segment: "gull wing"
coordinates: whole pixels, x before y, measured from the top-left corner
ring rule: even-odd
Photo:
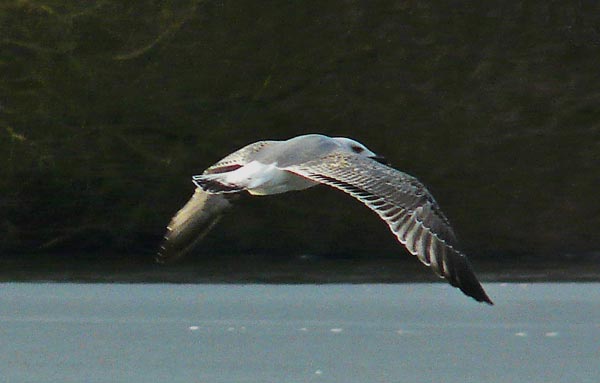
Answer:
[[[226,210],[231,207],[228,197],[220,194],[209,194],[198,187],[191,198],[182,209],[179,210],[168,225],[164,240],[156,257],[156,261],[160,263],[167,263],[181,258],[194,248],[197,243],[213,228],[220,219]]]
[[[375,212],[383,219],[400,242],[423,263],[431,268],[434,272],[467,295],[478,301],[493,304],[478,281],[466,256],[458,250],[456,237],[447,219],[430,193],[416,178],[366,157],[339,151],[335,151],[323,157],[300,164],[288,166],[284,170],[341,190],[356,198]]]
[[[166,263],[179,259],[188,253],[214,226],[220,219],[225,211],[231,206],[230,200],[232,197],[208,193],[198,187],[191,199],[178,211],[169,224],[163,242],[156,258],[158,263]],[[274,141],[260,141],[248,145],[230,154],[205,170],[203,174],[217,174],[235,170],[243,166],[250,161],[260,150]]]

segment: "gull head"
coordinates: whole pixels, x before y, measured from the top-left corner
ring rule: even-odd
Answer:
[[[352,139],[343,137],[334,137],[333,139],[343,148],[349,152],[372,159],[383,164],[387,165],[388,163],[386,159],[382,156],[378,155],[372,151],[368,149],[365,145]]]

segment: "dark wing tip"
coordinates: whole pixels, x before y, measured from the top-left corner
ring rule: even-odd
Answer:
[[[430,266],[436,274],[447,279],[450,284],[460,289],[463,293],[479,302],[483,302],[494,305],[479,282],[467,257],[456,248],[456,238],[452,229],[447,220],[433,199],[427,201],[416,209],[408,220],[416,224],[400,227],[399,239],[406,238],[406,247],[424,263]]]
[[[375,210],[388,224],[391,230],[410,253],[416,256],[423,263],[428,266],[439,276],[444,278],[453,286],[458,288],[466,295],[471,297],[480,302],[493,303],[487,295],[478,280],[466,256],[457,250],[455,237],[452,229],[434,207],[430,201],[426,201],[412,211],[408,211],[404,208],[384,203],[379,204],[372,202],[367,202],[368,206]]]
[[[461,291],[474,299],[479,302],[486,303],[490,305],[494,305],[493,301],[489,297],[479,282],[475,278],[472,282],[466,283],[460,286],[458,286]]]
[[[450,283],[452,285],[460,289],[465,294],[471,297],[477,301],[486,303],[490,305],[494,304],[485,291],[475,274],[468,260],[465,255],[453,250],[452,253],[454,253],[452,259],[447,263],[451,266],[444,270],[444,276]]]

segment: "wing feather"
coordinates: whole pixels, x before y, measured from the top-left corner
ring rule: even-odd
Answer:
[[[444,278],[451,284],[478,301],[492,303],[477,279],[467,258],[457,247],[456,237],[447,219],[427,189],[414,177],[365,157],[346,152],[336,151],[325,156],[305,163],[286,167],[284,169],[301,176],[339,189],[355,197],[380,216],[388,225],[392,232],[403,245],[424,264],[430,267],[435,273]]]

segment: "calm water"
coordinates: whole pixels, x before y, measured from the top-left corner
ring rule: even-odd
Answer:
[[[355,285],[207,285],[25,284],[0,284],[0,370],[4,381],[14,382],[428,382],[598,382],[600,377],[600,284],[486,284],[486,288],[496,303],[494,307],[478,304],[443,284]]]

